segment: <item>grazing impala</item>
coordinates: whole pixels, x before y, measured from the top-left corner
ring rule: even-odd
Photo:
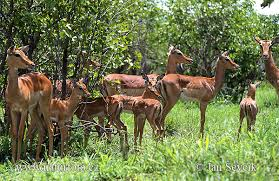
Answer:
[[[119,93],[117,86],[119,86],[118,81],[120,84],[120,92],[125,94],[129,96],[140,96],[143,94],[145,86],[144,81],[141,76],[134,75],[120,74],[110,74],[105,77],[103,82],[104,92],[105,95],[109,96],[117,94]],[[179,50],[172,46],[170,46],[168,56],[168,58],[166,74],[176,73],[176,68],[177,64],[186,63],[192,63],[192,59],[186,56]],[[148,77],[150,81],[155,81],[158,76],[157,74],[149,74]]]
[[[240,104],[240,126],[238,132],[238,139],[241,131],[241,129],[243,120],[246,116],[247,122],[247,130],[249,131],[254,130],[254,126],[256,121],[256,117],[258,110],[255,98],[256,91],[256,87],[260,84],[258,83],[254,84],[249,84],[248,91],[246,96],[247,97],[243,99]]]
[[[7,50],[7,58],[6,58],[9,69],[8,74],[8,83],[5,96],[7,104],[10,110],[11,120],[12,149],[12,161],[14,162],[20,159],[21,155],[21,147],[22,141],[24,134],[25,123],[29,112],[32,119],[44,122],[37,122],[39,129],[42,129],[42,125],[44,124],[47,126],[49,139],[49,155],[53,154],[52,153],[53,147],[53,127],[50,121],[50,113],[49,109],[52,95],[52,85],[49,79],[44,75],[40,73],[30,73],[23,75],[19,77],[17,73],[18,69],[26,69],[35,65],[25,54],[28,50],[28,46],[20,48],[16,48],[13,46]],[[39,115],[43,115],[43,119],[37,119]]]
[[[263,60],[264,58],[265,67],[266,77],[269,82],[275,89],[277,93],[277,94],[279,98],[279,69],[277,68],[273,58],[271,49],[273,45],[278,44],[279,42],[279,37],[277,37],[271,41],[272,40],[261,40],[257,37],[255,37],[255,41],[260,45],[261,49],[261,53]]]
[[[216,68],[216,76],[212,78],[196,76],[198,77],[175,74],[168,74],[160,81],[158,86],[163,97],[165,101],[165,104],[163,113],[161,123],[164,129],[164,121],[166,116],[172,108],[176,103],[180,97],[180,96],[191,100],[198,101],[200,104],[200,111],[201,115],[200,126],[200,132],[203,137],[204,133],[205,114],[208,103],[212,100],[223,86],[224,78],[226,69],[237,69],[239,66],[228,56],[228,52],[225,52],[218,58]]]
[[[90,94],[87,89],[85,83],[87,83],[82,81],[84,80],[81,80],[77,82],[71,81],[73,85],[73,89],[70,96],[67,100],[53,99],[52,99],[50,108],[51,116],[51,120],[56,123],[57,123],[60,130],[61,136],[61,157],[65,156],[64,155],[64,147],[67,147],[67,141],[69,137],[68,134],[69,131],[67,125],[71,123],[74,113],[78,107],[79,103],[82,101],[82,97],[86,96],[90,96]],[[32,140],[33,138],[36,127],[35,121],[31,119],[30,129],[28,129],[27,135],[27,139]],[[44,135],[44,130],[42,134],[41,132],[41,136]],[[42,143],[38,143],[39,146]],[[37,160],[40,158],[36,158]],[[43,139],[38,139],[41,140]]]
[[[109,96],[105,97],[99,97],[92,100],[88,99],[90,101],[88,102],[82,102],[79,106],[75,113],[80,120],[85,120],[86,122],[82,122],[83,125],[84,123],[84,146],[88,145],[87,144],[90,130],[91,129],[85,126],[88,122],[92,122],[94,117],[101,117],[104,121],[104,117],[108,117],[110,125],[114,125],[117,129],[119,131],[120,137],[120,142],[121,150],[124,151],[128,149],[128,139],[127,128],[124,123],[120,120],[120,115],[122,111],[123,107],[123,105],[122,101],[117,98],[119,97],[112,96]],[[125,141],[125,146],[124,148],[123,138]],[[103,126],[103,122],[102,121],[101,126]],[[124,134],[124,139],[123,137]]]

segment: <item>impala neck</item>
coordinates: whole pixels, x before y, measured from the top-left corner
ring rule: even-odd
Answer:
[[[214,90],[215,94],[219,92],[222,87],[224,82],[225,70],[223,66],[222,66],[220,61],[217,62],[215,77],[214,76],[215,81]]]
[[[68,111],[72,113],[77,109],[77,107],[81,100],[81,96],[77,94],[75,90],[73,89],[72,93],[68,101],[68,109],[69,107]]]
[[[255,92],[248,92],[247,95],[248,99],[249,97],[252,98],[254,101],[255,99]]]
[[[272,53],[273,52],[269,51],[269,56],[268,60],[265,60],[265,70],[268,78],[270,74],[271,75],[275,73],[273,72],[276,72],[277,68],[274,62],[273,55],[272,57]]]
[[[16,68],[9,68],[8,73],[8,83],[7,88],[9,91],[10,92],[17,92],[18,88],[19,90],[18,83],[18,69]]]
[[[172,59],[170,54],[168,57],[168,58],[166,70],[166,74],[176,74],[176,64]]]

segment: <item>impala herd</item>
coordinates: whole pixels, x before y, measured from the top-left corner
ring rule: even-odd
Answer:
[[[180,98],[191,100],[198,101],[200,106],[200,133],[203,138],[204,133],[205,115],[208,103],[213,99],[223,86],[225,73],[227,69],[235,70],[240,67],[229,56],[227,51],[220,55],[217,60],[215,76],[211,78],[196,76],[190,76],[177,74],[176,69],[177,65],[182,63],[191,64],[193,60],[186,56],[179,50],[171,45],[169,49],[167,65],[165,74],[161,75],[152,74],[139,76],[135,75],[117,74],[109,74],[104,78],[102,91],[103,97],[91,98],[86,86],[88,82],[87,77],[78,81],[70,81],[66,84],[72,84],[66,88],[71,89],[69,98],[65,100],[61,100],[53,97],[53,87],[51,82],[43,73],[29,73],[18,77],[18,69],[27,69],[36,65],[25,55],[28,50],[28,46],[17,48],[13,46],[7,50],[8,80],[5,97],[10,116],[12,145],[12,161],[15,162],[21,159],[23,146],[25,156],[28,143],[30,148],[34,137],[37,132],[38,140],[36,151],[36,160],[40,160],[40,154],[43,142],[47,132],[48,138],[48,155],[51,156],[53,151],[53,140],[55,132],[60,132],[61,138],[61,156],[64,156],[67,150],[67,142],[69,138],[69,125],[71,125],[74,113],[80,120],[83,125],[94,122],[93,118],[98,116],[99,122],[94,125],[101,137],[105,132],[109,139],[112,133],[106,131],[104,123],[104,118],[108,119],[107,127],[115,126],[120,136],[120,147],[125,153],[129,150],[127,128],[124,123],[120,118],[121,112],[126,111],[134,114],[134,146],[137,146],[138,135],[141,146],[145,120],[147,119],[153,131],[153,135],[157,138],[163,138],[165,127],[165,119],[167,115]],[[279,36],[272,41],[255,38],[256,42],[261,46],[261,53],[265,63],[266,76],[268,80],[276,90],[279,96],[279,71],[274,62],[272,55],[271,48],[274,44],[279,43]],[[259,83],[249,85],[247,97],[242,100],[240,104],[240,125],[238,133],[238,138],[240,132],[243,119],[247,117],[247,128],[249,131],[254,129],[256,119],[257,109],[255,98],[256,87]],[[84,126],[84,144],[86,147],[91,127]],[[24,135],[28,114],[30,115],[30,119],[25,140]]]

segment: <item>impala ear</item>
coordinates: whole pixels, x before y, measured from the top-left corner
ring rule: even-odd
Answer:
[[[255,36],[254,39],[259,45],[261,40],[260,39],[260,38]]]
[[[249,79],[247,79],[246,83],[249,85],[253,82]]]
[[[158,76],[156,80],[157,80],[157,82],[161,80],[162,80],[165,75],[166,74],[162,74]]]
[[[169,54],[174,52],[175,48],[173,45],[170,45],[169,50]]]
[[[142,76],[143,80],[144,78],[145,86],[149,85],[149,79],[147,75],[146,74],[142,74]]]
[[[77,80],[76,79],[72,79],[71,81],[74,88],[75,88],[79,85],[77,85]]]
[[[260,86],[261,82],[259,81],[255,83],[256,88],[258,88]]]
[[[15,48],[14,44],[13,46],[12,46],[7,50],[7,54],[12,54],[14,52]]]
[[[279,43],[279,36],[275,38],[272,40],[271,46],[272,45]]]
[[[28,53],[29,49],[29,45],[25,46],[18,48],[26,54]]]
[[[229,55],[229,50],[224,52],[223,51],[222,56],[224,56],[224,57]]]
[[[82,81],[86,86],[88,84],[89,80],[89,76],[87,75],[88,76],[84,76],[86,77],[82,79]]]

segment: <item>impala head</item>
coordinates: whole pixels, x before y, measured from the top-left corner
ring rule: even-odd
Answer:
[[[73,91],[74,91],[79,95],[83,97],[90,97],[91,95],[87,89],[86,85],[85,84],[84,79],[80,79],[82,80],[77,81],[79,82],[73,81]]]
[[[256,89],[260,84],[262,82],[257,82],[254,84],[250,81],[252,80],[248,80],[248,85],[249,83],[247,96],[254,97],[255,97]]]
[[[219,63],[221,63],[225,69],[229,69],[234,70],[238,69],[240,66],[237,64],[228,56],[229,52],[227,51],[226,51],[220,56],[219,57]]]
[[[29,46],[19,47],[21,48],[15,48],[15,46],[11,46],[7,51],[7,58],[6,58],[9,69],[10,68],[25,69],[34,67],[35,65],[28,57],[26,54],[28,52],[29,48]]]
[[[171,45],[169,48],[168,58],[169,56],[169,61],[173,61],[175,64],[179,64],[183,63],[190,64],[194,61],[193,60],[185,55],[178,49]]]
[[[156,85],[157,81],[149,81],[149,79],[147,75],[145,74],[143,74],[142,77],[144,79],[145,83],[145,90],[153,93],[154,95],[160,99],[162,98],[160,94],[156,88]]]
[[[265,60],[269,59],[271,51],[272,46],[278,43],[279,43],[279,37],[277,37],[272,40],[261,40],[260,38],[256,37],[254,37],[255,41],[260,45],[261,49],[261,54],[263,59]]]

